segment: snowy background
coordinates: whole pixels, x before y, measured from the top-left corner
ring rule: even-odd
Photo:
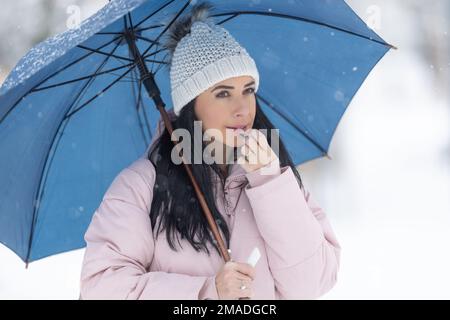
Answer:
[[[336,131],[329,152],[333,160],[319,159],[303,164],[299,168],[305,183],[328,215],[343,249],[338,284],[322,299],[450,299],[450,155],[450,43],[449,38],[450,2],[445,0],[431,0],[426,2],[418,0],[347,0],[365,22],[387,41],[400,49],[390,51],[371,73],[351,103]],[[64,31],[92,14],[105,4],[107,0],[2,0],[0,15],[0,83],[30,47],[51,35]],[[23,262],[8,249],[0,245],[0,299],[77,299],[83,249],[33,262],[27,271]]]

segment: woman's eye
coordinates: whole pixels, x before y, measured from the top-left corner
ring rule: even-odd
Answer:
[[[219,93],[215,96],[221,98],[228,97],[229,95],[228,91],[223,91]],[[249,93],[254,93],[255,91],[255,89],[253,88],[248,88],[246,91]]]
[[[223,95],[224,93],[228,94],[228,92],[227,91],[223,91],[221,92],[215,96],[218,97],[225,97],[227,96]]]

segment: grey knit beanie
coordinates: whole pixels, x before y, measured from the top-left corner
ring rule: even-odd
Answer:
[[[259,88],[259,74],[255,63],[248,53],[231,35],[227,30],[213,22],[209,12],[212,6],[209,2],[203,2],[192,7],[191,12],[181,18],[170,27],[167,34],[168,40],[162,45],[168,50],[169,59],[171,91],[174,113],[178,116],[182,108],[193,99],[217,83],[229,78],[247,75],[253,77],[255,82],[255,93]]]

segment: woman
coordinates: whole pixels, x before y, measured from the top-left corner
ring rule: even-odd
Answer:
[[[174,127],[195,136],[196,124],[200,123],[207,142],[201,142],[200,153],[193,140],[188,142],[189,148],[183,150],[183,156],[190,156],[193,171],[229,250],[232,261],[224,263],[184,168],[174,160],[173,144],[161,121],[158,132],[145,156],[137,160],[116,177],[95,213],[85,236],[87,245],[81,276],[81,298],[86,299],[229,299],[309,299],[318,297],[332,288],[336,281],[339,267],[340,247],[324,212],[314,201],[303,185],[299,175],[272,125],[258,105],[255,94],[259,85],[259,75],[254,61],[226,30],[214,24],[208,17],[209,3],[193,6],[192,13],[169,29],[169,38],[165,45],[170,52],[170,75],[174,108],[170,116]],[[246,260],[256,247],[262,255],[254,267]],[[213,161],[205,161],[208,148]],[[193,161],[200,154],[201,162]]]

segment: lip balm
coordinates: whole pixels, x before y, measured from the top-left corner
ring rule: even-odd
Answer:
[[[259,249],[256,246],[251,253],[248,259],[247,258],[247,263],[251,265],[253,266],[251,267],[255,267],[255,266],[259,260],[261,256]]]

